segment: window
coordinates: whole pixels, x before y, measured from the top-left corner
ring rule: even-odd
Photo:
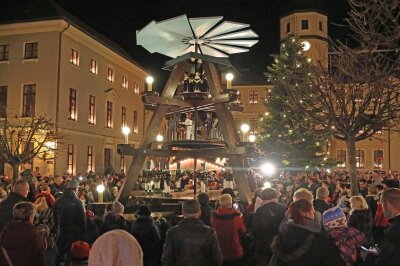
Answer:
[[[374,161],[373,165],[374,163],[373,167],[375,168],[379,168],[382,169],[383,167],[383,150],[374,150],[373,153],[374,158],[373,159]]]
[[[138,114],[136,110],[134,110],[133,113],[133,133],[136,134],[138,133]]]
[[[67,172],[72,175],[74,174],[74,145],[72,144],[68,144],[67,151]]]
[[[122,106],[121,115],[121,125],[123,126],[127,126],[126,111],[126,107]]]
[[[290,33],[291,29],[290,22],[286,23],[286,33]]]
[[[70,62],[71,63],[76,66],[79,66],[79,52],[77,50],[71,49],[71,53]]]
[[[323,31],[323,25],[322,21],[319,21],[319,30],[322,31]]]
[[[258,118],[249,118],[250,134],[258,134]]]
[[[338,167],[346,167],[346,150],[337,150],[337,154],[336,158],[338,162]]]
[[[257,104],[258,102],[258,91],[256,90],[252,90],[250,91],[249,92],[249,104]]]
[[[139,84],[136,82],[135,81],[133,87],[134,93],[139,94],[140,89],[139,88]]]
[[[104,169],[109,168],[111,166],[112,156],[112,149],[108,148],[105,148],[104,151]]]
[[[302,30],[306,30],[309,29],[308,20],[301,20],[301,28]]]
[[[0,118],[6,118],[7,100],[8,87],[6,86],[0,86]]]
[[[113,69],[108,67],[107,72],[107,80],[111,82],[115,81],[114,80],[114,71]]]
[[[123,170],[125,173],[125,157],[126,156],[122,155],[120,157],[120,170]]]
[[[27,84],[23,86],[23,102],[22,117],[27,117],[34,116],[35,114],[35,104],[36,88],[36,84]]]
[[[70,88],[69,95],[69,117],[67,117],[71,120],[77,120],[77,93],[75,89]]]
[[[113,124],[112,117],[112,113],[113,109],[112,102],[108,101],[107,100],[106,107],[106,127],[108,128],[112,128]]]
[[[88,119],[88,123],[94,125],[95,123],[95,96],[91,95],[89,97],[89,108]]]
[[[38,42],[31,42],[29,43],[25,43],[25,48],[24,59],[33,59],[38,58]]]
[[[365,166],[365,154],[364,150],[356,150],[356,167],[359,168],[364,168]]]
[[[128,89],[128,78],[126,76],[122,76],[122,87],[126,89]]]
[[[97,61],[93,59],[91,59],[90,64],[90,72],[97,75],[98,71]]]
[[[93,154],[93,148],[92,146],[88,146],[87,149],[87,171],[94,171]]]
[[[5,61],[9,60],[9,45],[7,44],[3,45],[0,45],[0,61]]]

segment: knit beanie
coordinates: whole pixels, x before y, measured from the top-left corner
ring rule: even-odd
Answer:
[[[322,216],[323,220],[323,225],[326,230],[334,229],[335,228],[346,227],[347,225],[347,220],[345,215],[341,208],[338,206],[332,208],[325,211]]]

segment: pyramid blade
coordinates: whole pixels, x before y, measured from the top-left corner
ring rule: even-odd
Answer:
[[[250,47],[259,42],[257,41],[259,40],[214,40],[210,40],[210,43],[215,44],[224,44],[237,46],[246,47]]]
[[[213,30],[205,35],[204,37],[209,38],[222,34],[227,33],[241,29],[249,27],[251,25],[247,24],[240,23],[234,22],[226,21],[224,22]]]
[[[220,44],[208,44],[208,46],[215,48],[229,54],[233,54],[238,53],[247,52],[250,50],[248,49],[236,47]]]
[[[214,37],[210,38],[210,40],[227,39],[232,39],[249,38],[255,38],[259,36],[256,33],[250,29],[248,29],[248,30],[236,32],[234,33],[230,33],[218,36],[219,37]]]
[[[211,47],[206,46],[202,46],[200,47],[202,54],[216,57],[227,57],[229,56]]]
[[[217,17],[213,17],[197,18],[190,18],[189,21],[191,25],[196,37],[200,37],[204,35],[206,33],[221,20],[224,18],[221,16]]]

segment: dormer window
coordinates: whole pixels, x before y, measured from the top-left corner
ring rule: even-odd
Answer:
[[[308,30],[309,28],[308,20],[301,20],[301,29],[304,30]]]

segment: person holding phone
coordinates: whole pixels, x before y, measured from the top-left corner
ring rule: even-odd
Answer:
[[[381,199],[384,216],[389,220],[390,224],[389,228],[385,232],[382,244],[379,248],[373,248],[368,250],[369,255],[367,257],[367,265],[400,265],[400,198],[400,189],[396,188],[387,188],[382,194]]]

